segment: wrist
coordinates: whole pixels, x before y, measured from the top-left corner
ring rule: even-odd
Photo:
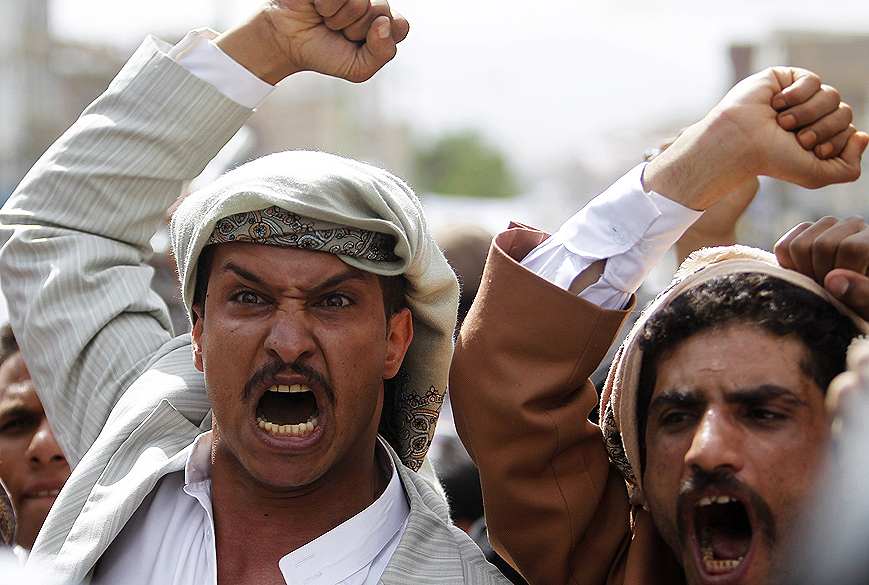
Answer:
[[[702,120],[689,127],[664,151],[649,162],[644,169],[642,180],[646,191],[653,191],[686,207],[700,211],[708,207],[752,175],[748,169],[742,167],[739,155],[730,145],[737,143],[726,136],[731,124],[713,111]]]
[[[226,54],[259,78],[273,86],[288,76],[301,70],[290,63],[287,53],[275,39],[273,26],[266,12],[261,11],[243,23],[232,28],[215,38],[213,42]]]

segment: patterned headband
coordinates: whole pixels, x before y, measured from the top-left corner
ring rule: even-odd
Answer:
[[[368,260],[392,262],[398,259],[394,252],[396,240],[394,236],[388,234],[349,227],[304,217],[276,206],[272,206],[261,210],[235,214],[219,219],[207,243],[212,244],[235,242],[246,242],[271,245],[302,248],[363,258]]]

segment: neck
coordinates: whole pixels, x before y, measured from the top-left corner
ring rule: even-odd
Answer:
[[[282,557],[312,541],[351,518],[372,504],[385,491],[388,481],[373,451],[366,464],[352,470],[330,470],[311,484],[292,488],[277,488],[253,479],[232,465],[224,464],[215,455],[212,462],[212,499],[219,581],[223,583],[238,583],[251,581],[284,583],[277,563]]]

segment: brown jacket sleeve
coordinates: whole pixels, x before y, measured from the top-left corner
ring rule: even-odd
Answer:
[[[630,508],[624,483],[617,470],[609,464],[599,428],[586,419],[597,402],[597,393],[587,378],[598,367],[629,311],[606,311],[534,275],[516,263],[545,238],[547,234],[519,227],[498,235],[491,248],[481,288],[459,335],[450,378],[450,394],[458,432],[480,469],[489,534],[493,547],[522,573],[532,585],[616,583],[624,579],[624,555],[630,542]]]

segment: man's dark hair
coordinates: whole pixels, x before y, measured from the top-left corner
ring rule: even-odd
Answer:
[[[2,365],[7,359],[20,350],[10,324],[6,323],[0,329],[0,365]]]
[[[660,310],[646,323],[638,341],[643,352],[637,399],[637,418],[641,451],[645,451],[645,432],[649,407],[657,376],[658,365],[675,351],[678,345],[698,332],[738,324],[755,325],[772,334],[781,337],[789,336],[802,342],[808,352],[801,366],[804,371],[824,393],[834,377],[845,369],[847,349],[853,339],[862,333],[851,319],[841,313],[828,301],[806,289],[770,275],[757,273],[737,273],[715,278],[681,294]]]

